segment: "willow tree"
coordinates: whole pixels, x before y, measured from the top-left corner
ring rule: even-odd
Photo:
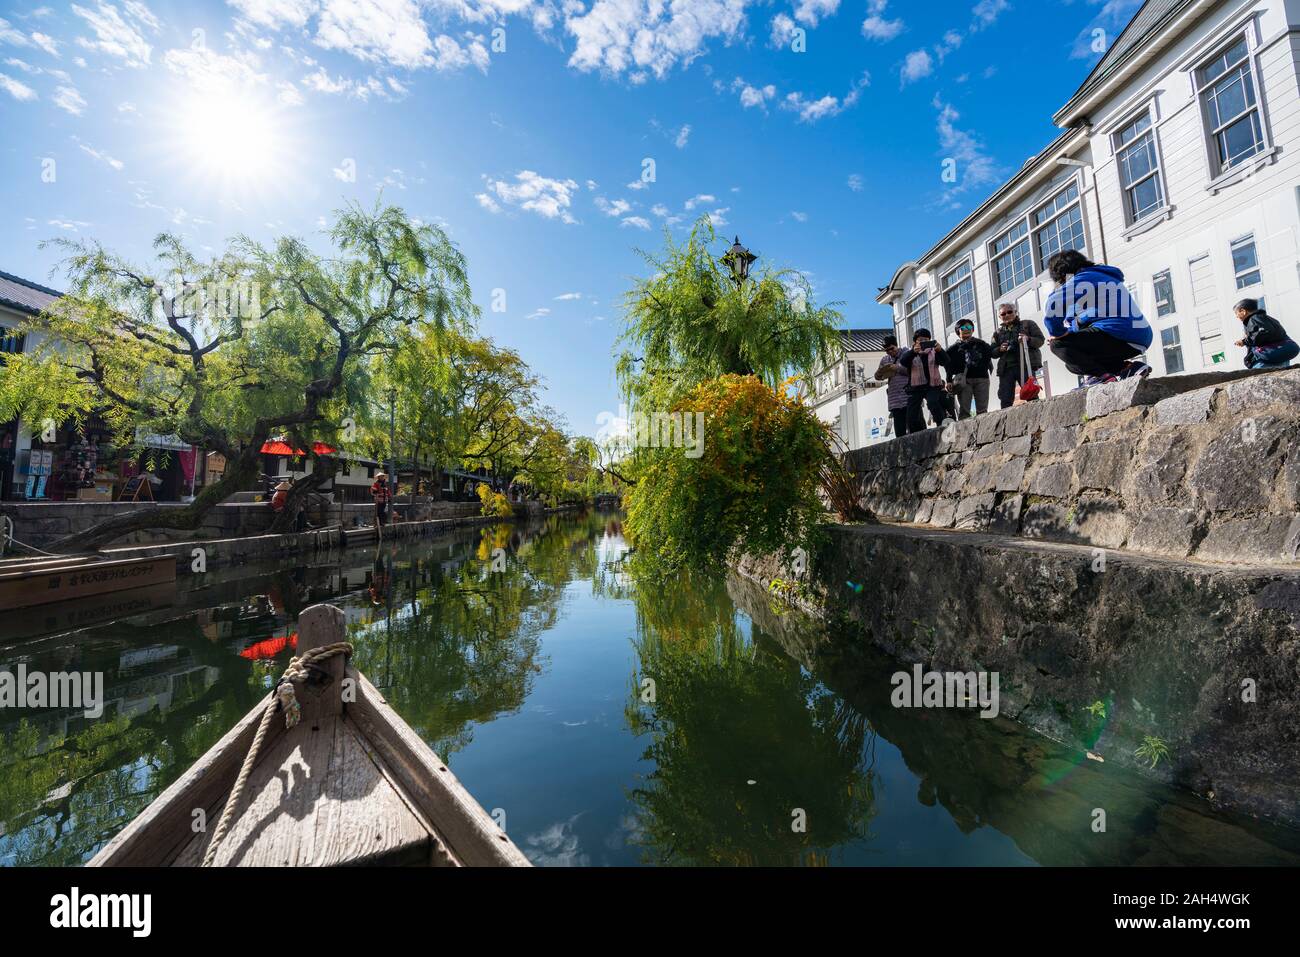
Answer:
[[[93,412],[107,423],[119,448],[139,447],[142,434],[159,434],[223,455],[229,464],[222,478],[206,486],[188,507],[135,509],[55,541],[54,550],[97,547],[140,529],[196,529],[214,506],[258,481],[261,445],[272,435],[286,435],[308,450],[313,440],[335,440],[347,420],[366,406],[367,370],[375,356],[396,349],[403,329],[464,325],[475,317],[464,258],[439,227],[414,224],[398,207],[350,208],[338,212],[328,235],[332,249],[324,256],[299,238],[282,237],[269,247],[242,236],[230,241],[221,256],[201,261],[174,235],[162,234],[154,241],[155,260],[140,267],[94,243],[61,242],[68,292],[31,324],[47,335],[34,351],[10,360],[0,381],[0,416],[80,421]]]
[[[810,374],[833,358],[839,349],[839,326],[843,318],[835,303],[814,306],[812,287],[805,275],[795,269],[765,269],[739,283],[721,259],[722,248],[708,217],[699,219],[684,243],[678,244],[666,233],[663,252],[642,254],[651,272],[648,278],[638,279],[625,297],[626,325],[616,366],[620,384],[634,406],[641,403],[667,408],[701,382],[727,374],[756,376],[773,389],[793,374]]]

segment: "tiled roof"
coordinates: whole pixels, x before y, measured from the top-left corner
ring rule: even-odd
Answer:
[[[884,337],[894,335],[894,331],[890,329],[849,329],[840,331],[842,345],[845,352],[884,352]]]
[[[1094,91],[1122,66],[1132,52],[1136,51],[1168,22],[1193,4],[1197,0],[1147,0],[1112,44],[1070,100],[1057,115],[1064,113],[1071,105]]]
[[[0,271],[0,306],[5,306],[15,310],[33,315],[39,314],[42,310],[61,296],[60,292],[7,273]]]

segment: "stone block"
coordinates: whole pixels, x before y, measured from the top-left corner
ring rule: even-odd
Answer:
[[[1199,390],[1175,396],[1157,402],[1154,407],[1156,424],[1161,426],[1176,425],[1195,425],[1207,421],[1210,415],[1214,396],[1218,390],[1217,386]]]
[[[1267,510],[1285,456],[1300,440],[1300,424],[1270,416],[1251,417],[1208,443],[1188,473],[1186,483],[1192,494],[1194,503],[1213,511]]]
[[[1014,456],[1028,456],[1032,448],[1032,440],[1031,436],[1026,434],[1016,437],[1007,438],[1001,444],[1001,450],[1004,454]]]
[[[986,413],[982,416],[977,416],[973,421],[977,423],[976,444],[983,445],[1000,440],[1003,434],[1005,411],[1000,411]]]
[[[1040,429],[1047,403],[1043,401],[1032,401],[1019,406],[1013,406],[1003,413],[1003,437],[1012,438],[1022,436],[1031,436]]]
[[[1199,514],[1195,510],[1179,508],[1151,508],[1144,512],[1128,539],[1128,548],[1135,550],[1167,557],[1182,559],[1190,555],[1200,532],[1201,522]]]
[[[956,514],[957,500],[944,498],[936,500],[930,516],[929,524],[944,528],[952,527]]]
[[[1228,385],[1227,411],[1234,413],[1249,410],[1259,410],[1272,405],[1282,406],[1293,410],[1300,405],[1300,369],[1257,373]]]
[[[1267,515],[1247,519],[1233,520],[1210,520],[1208,533],[1195,551],[1195,557],[1203,560],[1231,562],[1295,562],[1300,548],[1300,517],[1273,515]]]
[[[1082,541],[1104,548],[1121,548],[1132,530],[1132,521],[1125,513],[1118,499],[1100,495],[1083,495],[1074,507],[1069,530]]]
[[[952,495],[960,494],[963,490],[966,482],[966,476],[960,469],[953,469],[946,472],[944,476],[942,489],[945,494]]]
[[[997,497],[991,493],[977,496],[968,496],[960,500],[955,515],[956,528],[977,529],[985,529],[991,521]]]
[[[1057,498],[1065,498],[1070,495],[1073,487],[1074,471],[1073,465],[1067,462],[1063,462],[1040,466],[1031,478],[1028,488],[1029,494]]]
[[[932,495],[940,488],[940,473],[936,470],[932,469],[927,471],[921,478],[917,484],[916,489],[921,495]]]
[[[1024,499],[1020,494],[1004,496],[996,506],[988,527],[989,531],[997,534],[1014,535],[1019,532],[1020,518]]]
[[[1134,446],[1132,440],[1113,440],[1109,441],[1084,443],[1075,453],[1075,467],[1080,487],[1087,488],[1118,490],[1131,465]]]
[[[1127,483],[1123,486],[1126,496],[1137,504],[1175,504],[1186,501],[1187,497],[1183,484],[1190,450],[1188,434],[1183,429],[1153,432],[1138,448]]]
[[[929,522],[932,512],[935,500],[931,498],[927,498],[922,500],[911,519],[915,524],[924,524]]]
[[[995,457],[1001,454],[1003,442],[992,442],[987,444],[980,446],[973,451],[973,461],[979,461]]]
[[[1062,428],[1080,425],[1086,412],[1087,394],[1084,390],[1077,390],[1052,398],[1045,403],[1042,415],[1042,428]]]
[[[997,459],[989,458],[973,462],[966,470],[966,482],[965,491],[969,494],[977,494],[994,490],[1002,463]]]
[[[1171,394],[1171,389],[1164,379],[1130,378],[1090,387],[1084,392],[1087,396],[1085,410],[1091,420],[1136,406],[1152,405]]]
[[[1039,452],[1043,454],[1052,454],[1073,452],[1079,443],[1081,427],[1077,425],[1072,427],[1056,427],[1045,430],[1039,441]]]
[[[1005,463],[998,472],[995,481],[995,490],[1001,492],[1014,492],[1020,490],[1024,476],[1027,462],[1027,458],[1015,458]]]
[[[1067,507],[1053,503],[1034,503],[1024,509],[1021,526],[1024,537],[1059,540],[1068,539],[1070,522]]]

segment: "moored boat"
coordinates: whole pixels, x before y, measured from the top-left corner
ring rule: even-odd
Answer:
[[[144,588],[176,581],[176,561],[175,557],[115,559],[94,555],[58,556],[0,561],[0,611],[72,600],[117,591]]]
[[[275,689],[90,861],[89,866],[320,866],[343,865],[530,866],[527,859],[419,736],[401,719],[369,681],[348,663],[343,611],[323,603],[304,610],[298,621],[298,655]]]

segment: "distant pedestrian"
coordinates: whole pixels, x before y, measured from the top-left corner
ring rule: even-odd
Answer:
[[[928,407],[934,424],[939,425],[945,420],[947,411],[945,374],[949,361],[947,353],[932,337],[929,329],[918,329],[914,336],[912,347],[903,353],[898,362],[908,371],[908,433],[923,431],[927,428],[924,416],[924,408]]]
[[[380,529],[389,522],[389,511],[392,498],[392,494],[385,471],[376,472],[375,480],[370,487],[370,493],[375,506],[376,522],[377,529]]]
[[[1280,322],[1266,313],[1255,299],[1244,299],[1235,306],[1236,317],[1244,324],[1245,336],[1234,344],[1247,348],[1245,360],[1246,367],[1252,369],[1280,369],[1289,368],[1291,361],[1300,355],[1300,346],[1288,336]]]
[[[896,337],[889,336],[884,339],[885,354],[882,358],[875,375],[875,380],[887,382],[887,407],[894,426],[895,436],[900,437],[908,433],[908,399],[907,388],[909,375],[907,370],[899,363],[900,351]]]
[[[971,405],[974,400],[975,414],[984,414],[988,408],[992,362],[995,354],[992,346],[974,335],[974,323],[969,320],[961,320],[957,326],[959,341],[948,350],[950,361],[950,384],[957,400],[957,418],[962,419],[972,417]]]
[[[1000,325],[994,334],[991,345],[997,360],[996,371],[999,381],[998,396],[1001,408],[1008,408],[1015,402],[1017,388],[1043,367],[1041,349],[1046,340],[1040,327],[1031,320],[1021,320],[1018,309],[1014,303],[1002,303],[998,309]],[[1028,359],[1027,367],[1022,368],[1024,356]]]
[[[1116,381],[1120,378],[1150,375],[1151,367],[1141,358],[1153,341],[1153,331],[1124,284],[1124,274],[1117,267],[1095,264],[1075,249],[1054,254],[1048,265],[1049,274],[1058,287],[1047,299],[1043,320],[1052,336],[1050,349],[1072,373],[1084,377],[1084,386]]]

